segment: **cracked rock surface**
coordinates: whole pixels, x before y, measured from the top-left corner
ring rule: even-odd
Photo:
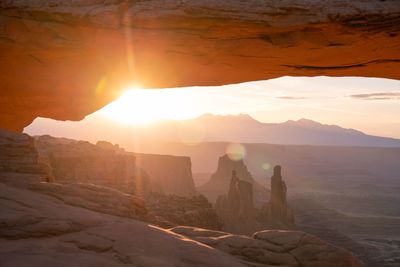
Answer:
[[[330,267],[361,266],[361,264],[356,257],[349,252],[341,248],[335,247],[316,237],[306,233],[298,231],[266,230],[254,233],[252,237],[241,235],[234,235],[227,233],[191,227],[180,226],[171,229],[172,232],[179,233],[199,242],[209,245],[225,252],[252,263],[260,264],[270,266],[283,266],[304,267],[308,266],[319,267]]]

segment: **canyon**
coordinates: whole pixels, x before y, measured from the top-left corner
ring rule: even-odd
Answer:
[[[88,180],[84,177],[74,181],[57,181],[57,176],[48,177],[49,173],[55,173],[49,165],[45,173],[41,167],[43,163],[36,149],[34,138],[24,134],[17,134],[1,130],[0,135],[0,150],[5,152],[0,160],[1,166],[5,166],[12,161],[16,167],[29,160],[33,168],[26,169],[16,168],[1,169],[0,175],[1,213],[1,236],[0,249],[3,256],[0,263],[5,266],[26,266],[51,265],[66,266],[106,264],[108,266],[115,266],[140,264],[146,266],[196,266],[200,265],[213,266],[245,266],[251,264],[265,266],[269,264],[293,266],[332,266],[329,259],[336,258],[335,264],[342,266],[361,266],[359,260],[346,250],[331,245],[313,236],[297,231],[260,231],[250,237],[194,227],[175,225],[163,222],[156,214],[152,214],[152,204],[138,195],[124,193],[107,186],[94,184],[95,180]],[[56,141],[48,136],[43,137],[47,143],[68,145],[71,141],[67,139]],[[189,201],[183,197],[173,201],[180,203]],[[310,254],[319,254],[319,258],[309,257]],[[79,144],[87,149],[88,143]],[[111,166],[116,162],[109,158]],[[204,218],[204,213],[197,216]],[[205,203],[199,199],[197,203]],[[73,254],[74,260],[69,260]],[[111,147],[121,149],[114,145]]]
[[[128,88],[156,89],[195,86],[221,85],[269,79],[285,76],[355,76],[400,79],[400,6],[397,0],[376,1],[372,0],[308,0],[194,1],[56,0],[6,0],[0,2],[0,200],[0,266],[228,266],[356,267],[377,262],[391,267],[398,265],[398,218],[384,217],[361,217],[334,213],[329,209],[314,204],[328,202],[327,197],[339,198],[335,205],[344,205],[349,213],[352,207],[343,202],[343,195],[332,195],[329,190],[339,185],[364,198],[377,188],[391,189],[398,176],[398,148],[342,147],[327,148],[260,144],[245,144],[246,150],[255,157],[250,162],[238,161],[237,178],[244,180],[239,191],[228,189],[234,166],[226,160],[226,168],[217,168],[218,158],[225,154],[227,143],[205,143],[189,148],[182,144],[166,144],[160,153],[129,152],[106,141],[97,143],[49,137],[34,137],[20,133],[37,117],[65,120],[80,120],[119,97]],[[214,206],[206,197],[216,180],[221,180],[221,189],[236,202],[235,193],[247,192],[246,200],[241,199],[245,213],[258,205],[260,198],[270,201],[266,209],[292,223],[291,210],[300,220],[294,219],[297,229],[258,229],[243,235],[224,230]],[[311,199],[294,198],[274,200],[275,191],[286,196],[285,184],[296,193],[305,189],[319,189]],[[265,178],[278,163],[284,166],[284,183],[279,172],[274,172],[272,180],[280,182],[269,191],[264,188]],[[211,181],[196,190],[192,170],[210,173]],[[198,147],[205,147],[207,168],[198,168]],[[388,213],[397,213],[396,209],[390,210],[396,196],[389,195]],[[377,237],[367,236],[370,228],[379,229]],[[378,259],[369,260],[370,251],[379,251]],[[356,182],[350,185],[345,182],[355,173]],[[393,143],[399,140],[378,139],[379,143]],[[362,251],[357,246],[362,244],[369,249]],[[342,237],[339,230],[353,238]],[[321,184],[321,175],[328,178]],[[377,185],[371,189],[371,184],[378,180]],[[205,197],[199,195],[204,190]]]

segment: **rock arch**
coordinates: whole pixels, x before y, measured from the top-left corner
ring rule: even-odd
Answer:
[[[161,88],[200,85],[218,85],[274,78],[287,75],[298,76],[314,76],[318,75],[379,77],[400,79],[400,6],[397,0],[312,1],[306,0],[240,1],[236,0],[222,1],[215,0],[199,1],[156,0],[138,1],[111,0],[69,1],[55,0],[25,1],[9,0],[0,2],[0,127],[16,131],[20,131],[34,119],[39,116],[63,120],[79,120],[116,98],[124,87],[131,85],[140,85],[146,88]]]

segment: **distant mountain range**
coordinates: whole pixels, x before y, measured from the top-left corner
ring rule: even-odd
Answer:
[[[244,114],[233,116],[234,115],[222,116],[206,114],[193,120],[185,122],[190,125],[202,125],[205,133],[204,141],[222,141],[246,143],[260,143],[281,144],[304,145],[354,146],[384,146],[382,147],[400,146],[400,139],[391,138],[368,135],[356,130],[343,128],[335,125],[327,125],[314,121],[306,119],[302,119],[295,121],[291,120],[281,123],[261,123],[248,115]]]
[[[35,123],[34,127],[28,127],[26,132],[32,135],[49,134],[55,136],[87,140],[95,142],[99,140],[107,140],[121,145],[136,152],[138,140],[143,145],[171,142],[189,144],[197,144],[203,142],[265,143],[270,144],[297,145],[356,146],[395,147],[400,147],[400,139],[391,138],[368,135],[353,129],[347,129],[334,125],[327,125],[306,119],[302,119],[295,121],[291,120],[281,123],[262,123],[245,114],[224,116],[218,115],[206,114],[197,118],[183,121],[164,121],[151,125],[140,126],[124,125],[109,121],[101,117],[90,117],[78,122],[64,122],[42,119]]]

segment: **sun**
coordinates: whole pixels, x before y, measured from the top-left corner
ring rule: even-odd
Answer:
[[[120,123],[132,125],[142,125],[149,124],[165,120],[183,120],[193,118],[201,114],[201,112],[196,109],[196,101],[189,95],[179,89],[150,89],[130,88],[119,98],[102,109],[98,113],[108,118]]]

